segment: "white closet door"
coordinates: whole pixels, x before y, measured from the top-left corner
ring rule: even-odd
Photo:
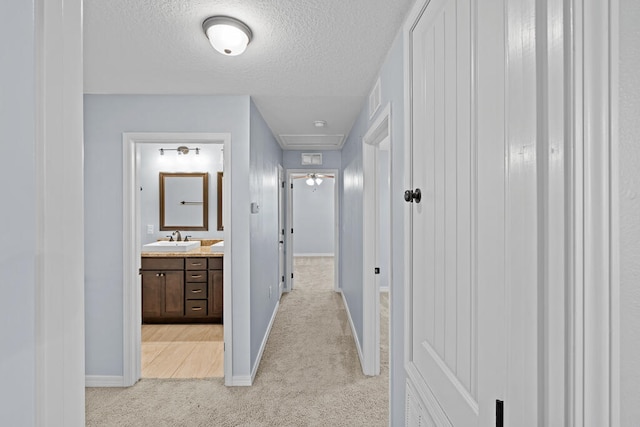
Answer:
[[[481,98],[488,88],[477,87],[484,54],[503,53],[503,48],[499,42],[487,47],[477,45],[478,6],[474,0],[431,0],[409,32],[411,99],[410,104],[410,180],[413,193],[408,234],[410,264],[408,308],[409,312],[408,375],[420,390],[438,424],[458,426],[495,425],[496,402],[504,391],[504,368],[506,364],[504,290],[504,138],[488,138],[490,131],[479,134],[477,120],[486,113],[502,119],[501,89],[496,89],[495,100]],[[421,190],[421,201],[416,200],[416,188]]]

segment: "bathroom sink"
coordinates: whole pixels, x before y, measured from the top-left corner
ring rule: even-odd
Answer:
[[[223,253],[224,251],[224,241],[222,241],[210,246],[210,251],[212,252],[216,252]]]
[[[200,241],[159,241],[143,245],[143,251],[152,252],[185,252],[196,249],[200,247]]]

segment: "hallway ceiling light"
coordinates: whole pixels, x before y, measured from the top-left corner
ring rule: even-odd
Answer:
[[[325,127],[327,124],[327,122],[323,120],[318,120],[314,121],[314,126],[320,128]]]
[[[229,56],[234,56],[242,54],[252,39],[252,31],[247,25],[237,19],[225,16],[214,16],[206,19],[202,25],[204,31],[214,49],[223,54]]]

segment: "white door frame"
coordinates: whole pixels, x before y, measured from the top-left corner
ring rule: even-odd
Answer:
[[[380,144],[391,143],[391,106],[387,104],[362,138],[363,152],[363,318],[362,367],[364,375],[380,375],[380,295],[379,276],[374,271],[378,262],[380,247],[379,218],[378,209],[379,205],[378,172],[378,153]]]
[[[284,291],[286,280],[286,247],[286,211],[285,200],[286,188],[285,190],[286,182],[283,166],[279,164],[277,168],[278,182],[278,225],[279,229],[278,233],[279,237],[279,275],[280,277],[279,282],[278,299],[280,299]]]
[[[24,354],[25,358],[33,357],[35,373],[34,389],[33,402],[35,425],[58,425],[79,426],[85,423],[85,384],[84,221],[83,127],[82,0],[36,0],[33,4],[34,52],[24,52],[34,58],[35,76],[35,98],[26,101],[34,112],[35,158],[21,161],[35,161],[36,171],[36,226],[35,291],[35,341],[36,355]]]
[[[571,38],[571,77],[569,93],[571,108],[569,168],[570,204],[569,262],[567,266],[570,287],[569,291],[570,309],[566,315],[570,331],[569,362],[569,425],[582,426],[620,425],[620,402],[619,285],[618,126],[618,49],[619,43],[618,0],[574,0],[571,19],[574,31]]]
[[[285,286],[285,292],[289,292],[293,289],[295,278],[292,278],[293,270],[293,236],[291,232],[293,225],[293,190],[292,186],[293,180],[293,175],[313,173],[334,174],[334,180],[334,291],[340,292],[339,271],[340,258],[339,254],[340,240],[340,219],[339,214],[340,210],[339,185],[339,170],[335,169],[310,168],[308,169],[286,169],[287,185],[286,234],[286,253]]]
[[[137,149],[141,144],[155,144],[170,141],[174,143],[180,142],[186,145],[211,143],[223,144],[225,178],[223,182],[223,214],[224,232],[223,286],[224,302],[223,321],[225,350],[224,355],[224,367],[225,383],[232,380],[232,342],[232,311],[231,228],[231,172],[231,133],[170,133],[166,132],[156,133],[152,132],[136,133],[128,132],[123,134],[123,236],[134,236],[123,240],[123,380],[122,386],[133,386],[141,377],[141,279],[139,273],[141,261],[141,217],[139,196]]]

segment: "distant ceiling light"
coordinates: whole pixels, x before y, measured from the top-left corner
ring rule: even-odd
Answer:
[[[320,128],[325,127],[327,124],[327,122],[323,120],[318,120],[314,121],[314,126]]]
[[[242,54],[252,39],[252,31],[247,25],[237,19],[225,16],[214,16],[206,19],[203,23],[203,29],[211,44],[218,52],[228,56],[234,56]]]
[[[308,177],[305,182],[306,182],[307,185],[312,186],[317,185],[319,186],[323,181],[317,174],[313,173],[309,175],[308,176]]]

